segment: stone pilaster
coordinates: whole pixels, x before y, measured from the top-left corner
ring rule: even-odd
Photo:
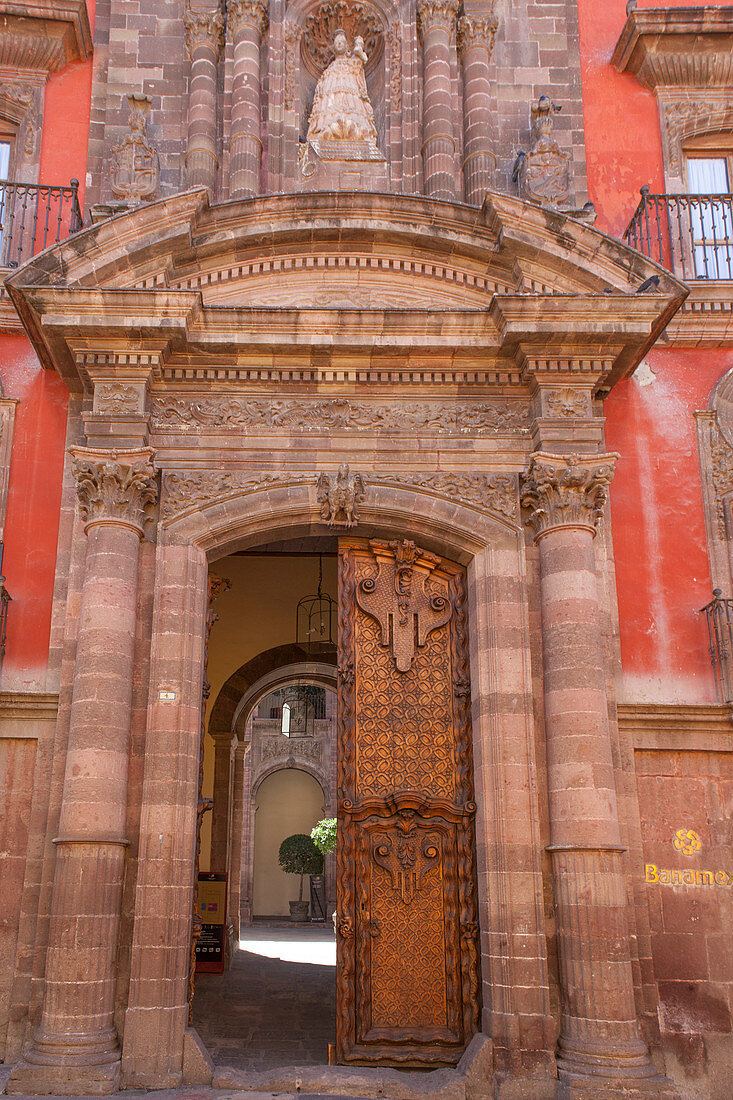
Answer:
[[[126,844],[125,830],[139,547],[143,526],[157,498],[151,448],[130,452],[103,452],[74,447],[72,454],[79,506],[87,539],[63,794],[56,853],[42,1019],[24,1059],[12,1072],[8,1093],[110,1093],[119,1086],[120,1052],[114,1021],[115,966]]]
[[[423,57],[423,142],[422,147],[425,195],[441,199],[454,200],[456,196],[457,143],[454,130],[451,85],[452,62],[455,51],[455,32],[458,0],[418,0],[417,8],[418,26],[422,41]]]
[[[593,542],[617,455],[565,456],[536,452],[524,476],[522,499],[539,544],[545,717],[546,725],[551,851],[556,910],[562,1010],[558,1057],[561,1097],[624,1093],[634,1089],[646,1095],[675,1095],[666,1079],[658,1077],[638,1028],[634,995],[625,882],[607,709],[602,638]]]
[[[214,195],[219,165],[216,149],[217,105],[217,65],[224,42],[224,16],[220,9],[207,11],[192,9],[189,5],[184,16],[187,49],[191,63],[189,89],[187,150],[185,161],[187,183],[189,187],[204,186]]]
[[[229,198],[252,196],[261,193],[260,174],[262,148],[260,111],[261,95],[260,52],[261,42],[268,21],[266,0],[227,0],[228,22],[234,46],[234,60],[232,94],[232,115],[229,148],[230,152],[229,171]]]
[[[457,43],[463,69],[464,146],[463,161],[464,198],[467,203],[480,206],[487,190],[491,188],[493,171],[496,161],[491,145],[491,125],[489,62],[493,46],[497,23],[494,14],[487,16],[460,16],[457,27]]]
[[[228,863],[231,783],[232,775],[232,734],[228,733],[223,735],[211,735],[214,742],[214,769],[210,869],[217,872],[227,871]]]

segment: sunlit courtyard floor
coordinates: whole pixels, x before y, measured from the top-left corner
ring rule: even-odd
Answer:
[[[275,924],[255,924],[245,928],[230,970],[222,975],[197,975],[194,1003],[194,1024],[216,1064],[246,1069],[266,1070],[289,1065],[323,1065],[327,1062],[328,1044],[334,1042],[336,945],[331,923],[299,925],[284,922]]]

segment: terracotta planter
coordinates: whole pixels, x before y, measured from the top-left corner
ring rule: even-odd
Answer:
[[[290,901],[289,905],[290,909],[290,920],[293,922],[307,922],[309,918],[309,901]]]

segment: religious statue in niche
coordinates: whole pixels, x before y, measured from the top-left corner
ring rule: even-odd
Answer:
[[[159,155],[148,139],[146,131],[147,123],[146,117],[151,105],[150,96],[134,93],[127,96],[130,112],[128,121],[129,131],[121,143],[113,149],[111,164],[111,186],[114,193],[123,203],[136,204],[152,199],[157,190],[159,181]]]
[[[513,177],[521,196],[547,205],[567,205],[571,202],[570,185],[570,152],[561,149],[553,136],[554,116],[562,109],[543,94],[532,109],[533,144],[529,153],[519,152],[514,166]]]
[[[377,133],[374,113],[367,87],[364,66],[367,60],[362,36],[355,36],[353,50],[349,50],[346,34],[341,28],[334,34],[333,49],[335,57],[322,73],[317,84],[307,133],[302,170],[307,175],[308,149],[312,149],[323,160],[385,160],[377,145]]]

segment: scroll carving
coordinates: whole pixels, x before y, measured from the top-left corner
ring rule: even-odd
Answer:
[[[595,532],[605,505],[607,488],[613,476],[616,454],[588,456],[564,456],[537,452],[531,456],[529,466],[523,476],[524,484],[521,495],[521,503],[529,512],[528,522],[538,538],[555,527],[568,525],[590,527]]]
[[[138,409],[140,399],[139,394],[135,386],[119,382],[112,382],[99,385],[95,391],[95,401],[98,411],[114,415],[135,413]]]
[[[415,810],[407,809],[400,811],[394,832],[378,835],[373,843],[372,854],[374,861],[387,872],[392,889],[397,893],[403,903],[410,903],[416,894],[420,893],[426,873],[436,865],[440,854],[440,840],[436,835],[423,833],[422,838],[415,826]]]
[[[152,462],[155,452],[149,448],[129,452],[111,451],[105,454],[85,448],[71,448],[72,469],[77,482],[77,496],[86,528],[95,523],[112,522],[125,523],[135,528],[142,534],[143,526],[152,519],[152,512],[157,499],[154,468]]]
[[[289,477],[273,474],[256,474],[252,475],[232,473],[221,471],[200,471],[202,472],[182,473],[172,472],[165,475],[163,484],[164,488],[161,513],[163,519],[169,519],[181,512],[209,503],[218,498],[256,491],[274,484],[296,484],[311,481],[310,477]]]
[[[716,425],[710,425],[710,444],[711,470],[715,498],[718,535],[723,540],[727,539],[725,507],[725,501],[733,491],[733,450]]]
[[[426,587],[427,580],[440,561],[439,557],[421,549],[409,540],[393,541],[371,540],[370,545],[378,566],[376,576],[362,580],[355,593],[359,607],[379,623],[381,630],[381,644],[390,648],[399,672],[408,672],[412,666],[416,646],[424,647],[429,633],[440,628],[449,620],[452,612],[451,604],[445,596],[429,591]]]
[[[400,485],[413,486],[419,489],[427,489],[477,507],[482,511],[498,513],[513,521],[518,518],[518,495],[515,475],[466,474],[448,473],[429,474],[425,473],[407,474],[370,474],[370,481]]]
[[[561,418],[589,416],[589,396],[584,392],[568,387],[560,390],[547,390],[545,401],[547,415]]]
[[[351,475],[348,464],[344,463],[339,466],[338,473],[334,477],[322,472],[317,479],[317,502],[321,505],[320,512],[321,519],[331,527],[352,527],[358,522],[357,505],[365,498],[365,484],[360,474]]]

